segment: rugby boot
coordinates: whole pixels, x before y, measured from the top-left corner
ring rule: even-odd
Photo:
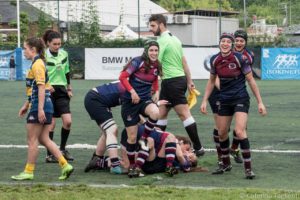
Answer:
[[[34,176],[34,174],[32,173],[21,172],[19,175],[11,176],[11,179],[19,181],[26,180],[33,180]]]
[[[64,180],[68,179],[71,174],[73,173],[74,169],[72,165],[68,164],[66,166],[62,168],[61,175],[59,178],[59,180]]]
[[[234,159],[236,163],[243,163],[243,162],[242,158],[240,154],[240,150],[239,149],[235,150],[231,149],[230,152],[230,154]]]
[[[247,169],[245,172],[245,178],[248,179],[254,179],[255,178],[255,174],[254,173],[251,169]]]
[[[61,150],[62,155],[64,156],[67,161],[74,161],[74,159],[68,151],[69,150]]]
[[[222,173],[227,172],[231,171],[232,167],[232,165],[228,165],[226,166],[222,164],[223,165],[219,165],[219,169],[218,167],[215,171],[212,172],[213,175],[224,174]]]

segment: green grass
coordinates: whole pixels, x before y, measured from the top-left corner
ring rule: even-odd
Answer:
[[[21,187],[15,186],[0,186],[1,200],[23,199],[38,200],[42,198],[45,200],[64,200],[68,199],[77,200],[87,199],[91,200],[106,199],[114,200],[125,199],[138,200],[142,199],[146,200],[155,199],[174,200],[189,199],[193,200],[198,199],[212,200],[219,199],[225,200],[240,199],[246,200],[267,199],[279,199],[292,200],[300,198],[300,193],[295,191],[272,190],[256,189],[203,189],[183,188],[149,186],[116,188],[103,188],[87,187],[83,185],[75,185],[60,187],[62,186],[55,186],[36,185],[32,187],[26,186]]]
[[[50,191],[54,194],[44,199],[67,199],[58,195],[63,192],[69,191],[70,199],[97,199],[97,191],[102,191],[98,193],[99,200],[108,197],[112,199],[129,198],[136,199],[140,196],[134,197],[141,186],[143,191],[148,194],[145,199],[154,199],[158,195],[165,199],[218,199],[222,196],[226,199],[280,199],[280,194],[287,195],[285,199],[300,199],[300,194],[288,190],[295,190],[299,192],[300,184],[299,166],[300,160],[299,154],[275,153],[252,153],[254,171],[257,175],[257,179],[250,181],[244,179],[243,166],[234,163],[232,172],[219,176],[212,176],[210,172],[194,173],[182,173],[172,178],[168,178],[161,174],[150,175],[139,179],[130,179],[125,175],[117,176],[104,172],[84,173],[83,170],[94,150],[84,149],[70,149],[76,160],[74,164],[75,172],[64,184],[87,185],[122,185],[139,186],[132,189],[100,189],[83,186],[74,186],[74,191],[64,187],[36,186],[32,188],[26,187],[9,186],[6,184],[17,184],[10,180],[10,176],[19,173],[23,168],[26,161],[26,149],[9,149],[1,148],[0,153],[1,159],[0,172],[0,180],[4,184],[0,189],[0,199],[21,199],[19,195],[24,195],[24,199],[35,199],[45,191]],[[252,96],[248,127],[248,133],[252,149],[299,150],[300,138],[299,132],[300,106],[299,102],[300,96],[300,81],[258,81],[264,102],[268,110],[268,116],[260,117],[258,113],[255,98]],[[9,82],[1,81],[0,89],[2,98],[1,103],[0,121],[1,125],[0,134],[0,145],[14,144],[19,145],[26,145],[25,119],[18,119],[17,114],[25,99],[25,82]],[[96,123],[90,120],[88,115],[84,108],[83,100],[88,90],[95,86],[105,82],[101,81],[95,81],[73,80],[72,84],[74,89],[74,97],[71,102],[72,117],[73,121],[69,144],[82,143],[95,144],[99,136],[99,131]],[[58,165],[44,163],[45,150],[41,149],[34,180],[29,184],[62,184],[57,179],[60,173]],[[215,148],[212,139],[212,133],[213,121],[211,113],[206,116],[199,113],[199,106],[203,96],[199,96],[198,103],[191,111],[198,125],[198,129],[202,142],[206,148]],[[173,111],[169,115],[168,131],[176,134],[187,135],[180,121]],[[199,161],[199,165],[208,168],[211,172],[216,166],[216,157],[215,152],[209,152]],[[165,186],[182,186],[224,188],[228,189],[198,190],[184,190],[165,188]],[[114,108],[113,113],[120,130],[124,128],[120,114],[120,108]],[[206,81],[195,81],[197,87],[203,95]],[[54,141],[59,142],[61,122],[58,122]],[[80,193],[83,189],[89,192]]]

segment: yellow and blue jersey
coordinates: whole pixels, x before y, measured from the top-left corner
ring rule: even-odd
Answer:
[[[50,97],[50,87],[49,80],[46,67],[45,66],[45,62],[44,64],[43,60],[38,57],[36,57],[33,61],[31,66],[27,73],[26,80],[26,94],[28,98],[28,100],[30,104],[30,112],[34,112],[38,111],[38,85],[45,85],[45,96],[44,111],[47,113],[53,113],[53,106]]]

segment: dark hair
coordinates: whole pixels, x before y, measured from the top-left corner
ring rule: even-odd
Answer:
[[[145,42],[144,46],[144,50],[142,56],[141,56],[145,63],[146,63],[145,67],[145,71],[147,74],[150,70],[150,64],[151,66],[150,60],[148,55],[148,51],[151,46],[155,46],[159,48],[159,43],[154,40],[147,40],[149,41]],[[161,76],[162,76],[162,66],[160,62],[158,61],[157,60],[158,64],[157,62],[158,75]]]
[[[44,52],[45,46],[44,42],[41,38],[34,37],[26,39],[25,43],[30,47],[35,47],[37,52],[39,55],[41,59],[45,61],[45,56]]]
[[[152,14],[149,19],[149,22],[155,21],[159,23],[160,25],[160,23],[164,24],[165,28],[167,26],[166,23],[166,17],[161,14]]]
[[[47,30],[43,35],[43,37],[42,37],[46,45],[47,45],[47,42],[51,42],[53,39],[57,39],[57,38],[61,39],[61,34],[59,32],[51,30]]]
[[[151,67],[151,62],[148,55],[148,49],[152,46],[157,46],[159,49],[159,46],[157,42],[153,40],[149,40],[151,41],[147,41],[144,46],[144,50],[142,55],[141,57],[145,64],[144,66],[145,70],[145,73],[148,73],[150,71]],[[162,67],[161,63],[157,60],[157,64],[158,74],[160,76],[162,76]],[[129,67],[132,60],[131,60],[124,66],[122,71],[125,71]]]

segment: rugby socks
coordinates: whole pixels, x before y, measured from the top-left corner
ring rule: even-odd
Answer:
[[[25,167],[24,172],[29,174],[33,174],[33,173],[35,169],[35,164],[33,164],[27,163]]]
[[[193,117],[192,116],[183,121],[183,124],[193,144],[193,148],[196,150],[200,150],[202,147],[198,134],[197,127],[196,123]]]
[[[239,146],[240,141],[236,134],[235,129],[233,132],[233,138],[231,146],[232,151],[233,150],[237,150],[238,148],[238,144]]]
[[[112,157],[111,159],[110,157],[111,163],[111,167],[114,167],[112,168],[119,166],[120,166],[120,161],[118,157]],[[118,144],[110,144],[106,146],[108,152],[109,151],[118,151],[117,148],[118,148]]]
[[[110,159],[111,161],[111,167],[115,168],[116,167],[120,166],[120,161],[118,157],[115,157]]]
[[[68,164],[67,160],[65,159],[63,155],[59,157],[58,160],[60,167],[63,168]]]
[[[176,143],[174,142],[168,142],[167,144],[166,142],[165,151],[166,158],[167,164],[166,162],[166,167],[172,167],[173,165],[174,159],[175,161],[176,147]]]
[[[137,159],[135,163],[135,165],[136,167],[141,169],[145,162],[149,156],[149,150],[140,149],[138,153]]]
[[[127,146],[126,148],[128,159],[131,167],[132,166],[135,164],[135,156],[136,144],[131,144],[127,143]]]
[[[162,120],[158,120],[155,126],[156,126],[162,130],[163,131],[165,131],[167,127],[168,120],[166,119],[160,119]]]
[[[221,151],[219,138],[218,131],[217,129],[214,129],[213,133],[213,137],[217,153],[218,159],[218,161],[221,161],[221,157],[222,155]]]
[[[251,159],[250,144],[248,138],[244,138],[246,139],[240,140],[240,145],[242,153],[242,155],[244,162],[244,166],[245,170],[251,170]]]
[[[70,130],[68,130],[62,127],[61,132],[61,137],[60,150],[65,150],[66,145],[70,132]]]
[[[230,165],[231,164],[230,159],[229,152],[230,154],[229,150],[230,140],[229,142],[229,137],[224,141],[220,141],[220,145],[222,156],[222,161],[225,167]]]
[[[55,132],[51,131],[49,133],[49,137],[53,142],[54,133]],[[52,155],[50,151],[47,149],[47,156]]]
[[[156,124],[157,120],[154,120],[149,117],[146,122],[145,125],[144,134],[143,132],[142,138],[146,139],[146,137],[147,139]]]

